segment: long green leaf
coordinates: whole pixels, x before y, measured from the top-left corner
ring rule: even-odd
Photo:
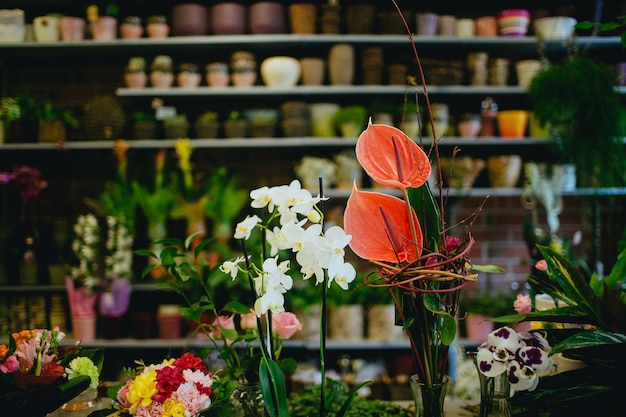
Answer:
[[[360,389],[371,383],[371,381],[364,381],[354,388],[344,403],[339,411],[336,415],[336,417],[343,417],[350,407],[356,395]]]
[[[550,354],[554,354],[567,351],[567,350],[593,347],[612,344],[622,344],[626,343],[626,336],[622,334],[596,331],[582,331],[567,338],[553,347]]]
[[[260,362],[259,372],[261,388],[266,405],[266,409],[272,416],[285,417],[289,417],[289,414],[284,376],[278,364],[274,361],[263,357]]]
[[[410,188],[407,190],[411,205],[415,211],[420,223],[421,229],[424,236],[434,237],[433,239],[424,242],[425,248],[434,252],[438,252],[438,247],[441,242],[439,241],[442,233],[439,206],[432,193],[428,182],[417,188]]]

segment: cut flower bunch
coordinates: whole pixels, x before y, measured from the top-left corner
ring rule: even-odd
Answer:
[[[12,411],[14,416],[25,416],[44,415],[55,410],[64,403],[70,400],[86,389],[94,390],[98,387],[100,371],[103,363],[103,351],[83,349],[79,346],[59,349],[59,343],[66,336],[59,328],[49,329],[26,329],[10,335],[8,345],[0,344],[0,405],[3,409]]]

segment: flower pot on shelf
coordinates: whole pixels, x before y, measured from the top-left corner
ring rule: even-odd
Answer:
[[[120,25],[119,29],[121,38],[124,39],[136,39],[141,38],[143,32],[143,28],[140,16],[127,16]]]
[[[317,12],[317,7],[315,4],[307,3],[296,3],[289,5],[288,9],[291,33],[296,34],[316,34]]]
[[[465,318],[465,326],[467,339],[475,341],[483,341],[487,340],[487,336],[493,331],[494,327],[494,323],[487,320],[492,316],[484,315],[485,314],[468,313]]]
[[[246,30],[246,8],[244,5],[234,2],[221,2],[212,6],[211,13],[211,27],[214,35],[223,35],[244,34]]]
[[[341,8],[339,5],[331,4],[323,4],[321,9],[320,24],[320,30],[322,34],[339,34],[341,29]]]
[[[206,35],[210,32],[209,11],[207,7],[201,4],[195,3],[184,3],[175,5],[172,9],[172,36],[201,36]]]
[[[373,5],[367,4],[354,4],[346,7],[345,20],[347,34],[371,34],[375,32],[376,9]]]
[[[224,128],[225,134],[227,138],[243,138],[247,137],[248,130],[248,126],[249,122],[246,120],[228,120],[224,122]]]
[[[117,18],[110,16],[102,16],[91,22],[91,28],[92,40],[103,41],[113,40],[117,38]]]
[[[39,123],[38,137],[38,141],[43,142],[62,142],[66,140],[67,132],[65,126],[61,120],[41,120]]]
[[[499,155],[497,156],[489,156],[487,162],[488,176],[492,186],[504,188],[513,187],[517,185],[521,173],[522,161],[521,155]]]
[[[217,122],[211,123],[198,122],[194,124],[194,129],[196,134],[196,138],[218,138],[219,125]]]
[[[70,16],[64,16],[60,18],[59,22],[61,38],[62,41],[74,41],[83,40],[85,36],[86,21],[83,18]]]
[[[329,338],[333,340],[342,341],[361,341],[364,337],[364,310],[363,306],[354,304],[356,305],[341,305],[331,308],[329,324]]]
[[[261,1],[250,4],[248,16],[250,34],[278,34],[286,32],[286,25],[285,6],[279,2],[267,1]]]

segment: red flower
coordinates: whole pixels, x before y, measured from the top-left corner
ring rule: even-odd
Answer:
[[[410,208],[412,219],[408,219],[407,206],[404,201],[396,197],[385,194],[372,192],[361,192],[355,186],[347,202],[344,217],[344,223],[346,234],[353,236],[349,246],[357,255],[364,259],[392,262],[393,263],[414,261],[422,252],[423,239],[416,213]],[[415,226],[415,241],[413,237],[412,226]]]
[[[188,352],[186,352],[179,358],[174,361],[172,365],[181,369],[190,369],[196,371],[200,371],[206,374],[206,369],[203,364],[201,359]]]
[[[157,380],[156,387],[159,392],[152,397],[153,400],[162,403],[164,403],[167,398],[170,398],[172,393],[177,390],[180,385],[184,382],[184,377],[180,369],[172,366],[167,366],[163,368],[156,370]]]
[[[459,238],[446,235],[445,237],[445,241],[443,245],[441,245],[439,249],[440,253],[448,255],[452,253],[458,248],[459,244]]]

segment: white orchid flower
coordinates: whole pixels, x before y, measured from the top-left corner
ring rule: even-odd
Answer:
[[[272,193],[269,187],[263,185],[263,187],[250,191],[250,196],[252,200],[251,207],[256,208],[261,208],[268,207],[269,211],[273,211],[273,206],[271,206],[272,200]]]
[[[329,288],[333,281],[341,288],[344,290],[348,290],[348,286],[356,277],[356,270],[350,263],[339,261],[336,257],[333,262],[329,266],[328,273],[329,277],[328,284]]]
[[[219,268],[221,271],[225,273],[230,275],[233,280],[237,277],[239,270],[238,264],[244,261],[245,257],[241,256],[232,261],[226,261],[221,264]]]
[[[243,239],[247,240],[250,236],[252,231],[257,224],[261,222],[261,219],[256,215],[248,216],[241,222],[237,224],[234,236],[235,239]]]

